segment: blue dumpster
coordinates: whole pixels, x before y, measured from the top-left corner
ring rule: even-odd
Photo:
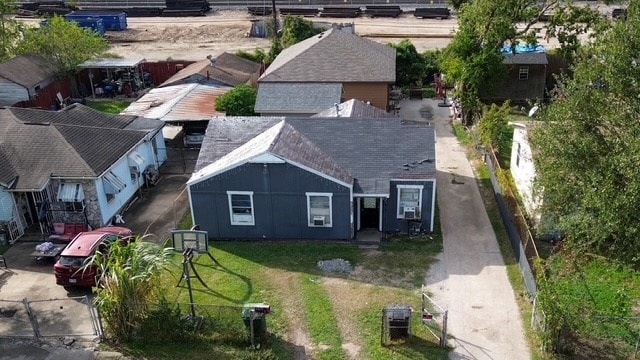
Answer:
[[[80,28],[86,28],[92,30],[96,32],[102,36],[105,34],[105,29],[104,24],[102,19],[98,18],[83,16],[65,16],[65,19],[68,21],[76,22]]]
[[[102,19],[106,31],[122,31],[127,29],[127,16],[125,12],[117,11],[74,11],[64,16],[68,18],[70,17],[73,18],[79,17],[80,18],[98,18]]]

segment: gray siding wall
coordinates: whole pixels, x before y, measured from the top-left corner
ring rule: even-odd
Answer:
[[[397,218],[398,190],[397,185],[422,185],[421,222],[421,230],[425,232],[430,232],[432,226],[431,222],[432,214],[432,204],[434,193],[434,182],[430,181],[404,181],[400,182],[392,181],[390,185],[390,191],[389,198],[384,202],[383,227],[383,231],[388,232],[399,232],[404,233],[408,232],[408,221],[406,220]]]
[[[351,217],[350,209],[351,201],[349,188],[289,164],[267,164],[268,175],[263,164],[246,164],[190,186],[194,220],[202,230],[208,231],[211,238],[226,239],[335,239],[346,240],[352,238]],[[307,220],[307,201],[306,192],[320,192],[333,193],[332,202],[332,227],[309,227]],[[253,191],[253,201],[255,226],[231,225],[227,191]]]
[[[0,78],[0,106],[10,106],[22,101],[30,99],[27,89],[15,83],[5,79]]]

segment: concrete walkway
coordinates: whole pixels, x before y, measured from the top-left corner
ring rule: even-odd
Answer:
[[[451,123],[449,108],[436,106],[439,101],[427,100],[405,100],[401,105],[401,115],[405,120],[428,121],[435,126],[437,134],[436,152],[437,160],[437,195],[444,241],[444,251],[426,278],[426,284],[438,303],[449,311],[449,333],[452,337],[451,343],[454,347],[449,359],[508,360],[530,359],[530,353],[524,338],[522,321],[496,238],[482,201],[473,170],[462,148],[455,137]]]

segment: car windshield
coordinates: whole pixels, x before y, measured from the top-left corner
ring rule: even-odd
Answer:
[[[85,257],[77,257],[65,256],[61,256],[58,262],[62,265],[70,267],[82,267],[89,259]]]

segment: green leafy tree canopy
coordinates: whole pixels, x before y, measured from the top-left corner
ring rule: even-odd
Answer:
[[[13,0],[0,0],[0,62],[8,59],[15,55],[16,48],[21,38],[21,34],[23,27],[20,23],[13,18],[17,11],[17,2]]]
[[[312,22],[303,18],[304,17],[287,15],[284,20],[284,24],[281,39],[281,44],[284,49],[299,42],[322,32],[323,30],[314,26],[313,22]]]
[[[254,110],[257,94],[257,90],[248,85],[240,85],[217,98],[215,106],[217,111],[223,111],[230,116],[251,116],[256,115]]]
[[[37,28],[30,28],[25,31],[23,40],[19,43],[17,51],[21,54],[37,53],[53,60],[58,67],[61,76],[68,76],[76,73],[80,64],[103,54],[109,49],[109,45],[107,41],[97,33],[88,29],[81,28],[74,22],[69,22],[60,16],[56,16],[48,20],[46,24]]]
[[[544,210],[560,220],[560,226],[568,235],[567,244],[579,252],[592,252],[615,258],[633,264],[637,269],[640,265],[640,218],[638,210],[640,206],[640,120],[640,60],[637,55],[640,43],[640,3],[632,2],[628,9],[627,20],[616,22],[610,31],[598,35],[593,45],[584,49],[574,70],[573,78],[560,83],[552,104],[538,116],[545,123],[533,133],[532,142],[536,149],[536,166],[539,186],[544,190]]]
[[[486,87],[489,93],[496,77],[503,76],[506,70],[500,50],[505,44],[515,46],[521,43],[533,45],[537,43],[538,31],[532,26],[538,23],[541,15],[550,12],[555,13],[545,27],[547,37],[555,37],[560,43],[562,49],[566,49],[564,55],[577,51],[578,37],[591,29],[597,29],[599,33],[606,29],[605,23],[595,10],[588,7],[573,7],[570,2],[561,2],[557,0],[540,1],[536,0],[475,0],[468,2],[460,2],[459,28],[451,44],[444,50],[441,64],[448,77],[459,85],[457,94],[462,102],[464,123],[470,124],[475,114],[481,110],[478,93],[481,86]]]

